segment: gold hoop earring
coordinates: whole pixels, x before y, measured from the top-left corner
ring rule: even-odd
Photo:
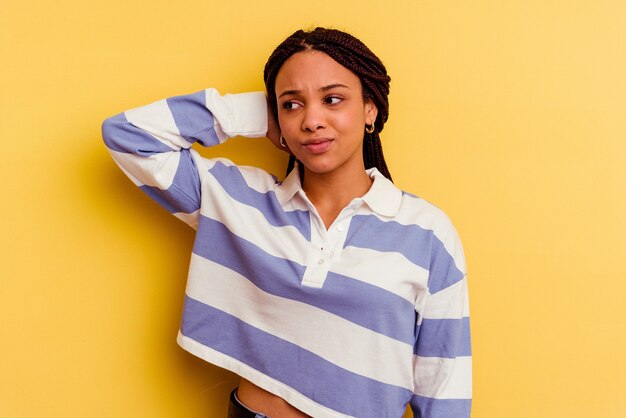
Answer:
[[[287,145],[282,134],[280,134],[280,138],[279,139],[280,145],[284,148],[288,147],[287,146]]]
[[[365,129],[366,133],[370,134],[374,133],[375,129],[374,123],[370,125],[365,125]]]

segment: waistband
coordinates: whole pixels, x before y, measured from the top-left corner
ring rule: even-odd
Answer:
[[[237,396],[237,387],[230,393],[230,402],[228,412],[228,418],[271,418],[264,414],[251,410],[240,401]]]

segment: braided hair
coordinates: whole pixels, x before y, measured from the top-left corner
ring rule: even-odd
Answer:
[[[392,180],[385,161],[379,134],[388,118],[389,106],[388,99],[390,79],[382,62],[370,49],[354,36],[338,30],[318,27],[311,31],[298,30],[286,39],[277,47],[269,58],[264,69],[264,79],[270,105],[274,109],[274,114],[278,114],[275,84],[278,72],[287,59],[299,51],[314,50],[323,52],[340,64],[354,73],[361,81],[364,101],[372,100],[378,110],[373,133],[364,132],[363,153],[365,169],[376,167],[386,178]],[[288,163],[287,174],[293,169],[296,160],[292,154]]]

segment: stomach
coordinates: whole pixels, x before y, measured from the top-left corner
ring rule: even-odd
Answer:
[[[249,381],[242,378],[237,389],[237,396],[242,403],[250,409],[264,414],[271,418],[301,418],[309,416],[300,411],[288,403],[283,399],[261,388]]]

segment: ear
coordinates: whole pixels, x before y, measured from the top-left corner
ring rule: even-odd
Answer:
[[[378,111],[377,107],[371,99],[367,99],[364,103],[364,113],[365,123],[368,125],[373,125],[375,122],[377,117]]]

